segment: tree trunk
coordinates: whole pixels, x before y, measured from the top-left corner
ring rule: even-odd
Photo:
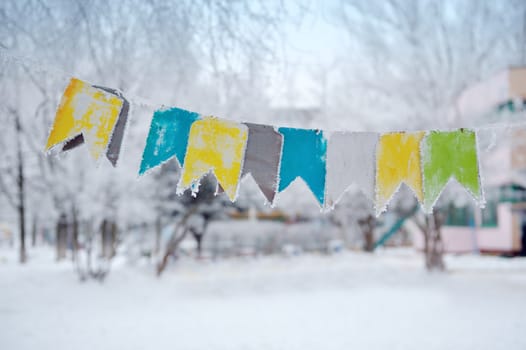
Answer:
[[[101,225],[102,245],[102,257],[107,259],[111,259],[115,256],[116,252],[117,236],[117,230],[116,223],[112,220],[104,219]]]
[[[365,219],[359,220],[359,223],[363,233],[364,239],[364,244],[363,248],[365,252],[370,252],[374,251],[374,235],[375,219],[372,215],[368,215]]]
[[[202,258],[202,248],[203,234],[195,234],[194,237],[196,241],[197,245],[197,258],[200,259]]]
[[[25,263],[27,259],[26,253],[25,236],[26,236],[25,231],[25,209],[24,205],[20,205],[18,209],[19,215],[19,221],[20,243],[20,263]]]
[[[159,215],[156,220],[155,223],[155,243],[154,248],[153,255],[157,256],[160,252],[161,237],[162,225],[161,216]]]
[[[36,216],[34,216],[33,219],[31,235],[31,246],[34,247],[36,246],[36,239],[38,227],[38,220]]]
[[[92,262],[93,242],[93,238],[95,234],[96,230],[90,223],[87,228],[87,233],[85,241],[86,249],[86,276],[88,276],[92,274]]]
[[[77,255],[79,247],[78,239],[79,233],[79,225],[77,212],[75,206],[73,206],[72,211],[72,251],[73,249],[72,260],[75,262],[77,258]]]
[[[187,230],[184,226],[182,234],[178,237],[174,234],[173,238],[169,243],[166,249],[162,259],[160,263],[158,264],[157,269],[157,276],[160,276],[164,271],[168,263],[170,256],[172,256],[175,252],[177,248],[182,241],[186,236],[188,229]]]
[[[445,271],[445,266],[443,258],[444,249],[441,234],[442,219],[438,211],[434,211],[432,214],[426,215],[426,227],[424,231],[425,245],[425,263],[427,271]]]
[[[169,257],[174,254],[178,246],[186,236],[188,229],[186,226],[188,220],[197,210],[197,205],[189,208],[182,218],[178,225],[175,227],[174,232],[168,244],[162,259],[157,267],[157,276],[161,275],[165,269],[167,265]],[[177,237],[177,233],[180,227],[183,231],[179,237]]]
[[[194,228],[189,229],[192,235],[196,242],[197,248],[197,258],[200,259],[202,258],[202,249],[203,239],[207,229],[209,223],[208,219],[204,224],[202,230],[203,231],[199,231]]]
[[[59,219],[56,230],[56,260],[59,261],[66,257],[67,239],[68,224],[67,222],[66,215],[62,214]]]
[[[25,218],[25,183],[24,166],[21,145],[21,140],[20,140],[22,132],[21,126],[18,114],[17,114],[15,119],[17,140],[17,165],[18,170],[17,179],[18,201],[19,230],[20,240],[20,255],[19,259],[22,264],[26,262],[27,258],[26,253],[26,248],[25,239],[26,235]]]
[[[110,247],[110,258],[114,258],[116,256],[116,252],[118,243],[118,230],[117,223],[114,221],[111,222],[110,231],[111,244]]]

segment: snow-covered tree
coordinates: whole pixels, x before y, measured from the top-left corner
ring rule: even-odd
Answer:
[[[222,1],[147,1],[135,0],[123,2],[89,1],[63,1],[51,2],[6,0],[0,6],[0,44],[2,63],[0,87],[3,96],[0,120],[3,124],[1,141],[4,151],[0,181],[1,198],[18,212],[21,242],[25,236],[28,218],[38,226],[56,227],[57,219],[66,215],[73,247],[78,247],[78,235],[99,227],[106,219],[123,228],[134,223],[155,222],[155,201],[150,194],[155,191],[155,178],[136,181],[136,175],[151,114],[161,101],[206,114],[210,111],[228,112],[231,119],[250,118],[246,115],[251,108],[263,110],[267,102],[262,91],[262,79],[257,77],[258,66],[269,64],[274,59],[272,49],[278,38],[280,20],[287,11],[279,4],[270,5],[262,1],[243,1],[228,5]],[[45,157],[42,151],[61,92],[66,86],[70,74],[98,85],[121,89],[132,103],[132,114],[129,120],[128,132],[118,169],[113,169],[103,161],[96,167],[83,147],[57,157]],[[88,230],[83,223],[90,223],[92,228]],[[25,250],[22,244],[21,261]]]

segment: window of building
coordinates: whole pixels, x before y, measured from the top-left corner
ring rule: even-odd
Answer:
[[[465,226],[469,227],[474,225],[474,213],[472,205],[468,205],[457,207],[453,203],[449,203],[449,205],[445,208],[444,213],[446,216],[446,226]]]
[[[497,209],[498,205],[497,201],[493,200],[488,200],[484,209],[481,210],[481,226],[484,227],[497,227],[498,225],[498,214]]]

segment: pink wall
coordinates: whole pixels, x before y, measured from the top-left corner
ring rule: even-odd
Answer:
[[[518,228],[514,223],[515,218],[512,213],[512,208],[510,203],[502,203],[498,205],[498,227],[494,228],[477,227],[476,229],[470,227],[450,226],[444,226],[442,229],[442,236],[446,252],[459,253],[472,252],[476,248],[479,250],[508,252],[520,250],[520,244],[517,239]],[[423,250],[424,246],[424,238],[421,232],[413,230],[413,242],[416,249]],[[474,229],[476,234],[472,234]]]

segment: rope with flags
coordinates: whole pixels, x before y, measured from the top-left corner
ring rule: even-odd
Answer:
[[[153,115],[139,170],[140,176],[172,158],[176,159],[182,169],[177,191],[181,193],[188,189],[198,193],[200,179],[211,171],[218,181],[218,192],[225,192],[231,201],[236,200],[241,178],[250,173],[269,203],[273,204],[276,194],[283,191],[297,178],[301,178],[313,193],[321,208],[327,210],[332,209],[350,185],[358,185],[365,195],[373,200],[378,214],[385,210],[390,200],[403,182],[411,189],[426,212],[430,212],[449,179],[454,179],[465,188],[481,206],[484,202],[480,172],[476,131],[468,129],[444,131],[392,132],[383,133],[365,132],[326,132],[319,130],[279,127],[249,123],[240,123],[171,107],[156,110]],[[65,152],[85,143],[92,158],[97,160],[104,154],[115,167],[117,163],[128,117],[129,103],[120,91],[91,84],[72,77],[63,95],[45,148],[46,152],[58,147]]]
[[[274,204],[276,196],[298,178],[302,179],[313,194],[322,210],[331,210],[351,186],[356,186],[374,203],[377,215],[385,211],[389,203],[403,183],[410,188],[425,212],[431,212],[442,192],[450,181],[454,180],[464,187],[479,206],[483,207],[485,202],[480,170],[479,132],[526,126],[526,121],[511,123],[493,123],[470,129],[406,131],[394,132],[354,132],[291,128],[250,123],[242,123],[201,114],[176,107],[155,107],[138,172],[141,176],[174,157],[183,171],[176,189],[179,194],[189,189],[197,195],[201,178],[209,172],[214,174],[218,182],[217,193],[225,192],[231,202],[236,200],[241,179],[250,173],[269,204]],[[104,154],[113,166],[117,166],[126,129],[131,104],[152,107],[154,105],[139,98],[131,97],[119,90],[93,84],[72,77],[62,96],[45,148],[46,152],[57,149],[63,153],[85,144],[92,158],[98,161]],[[1,52],[3,58],[27,66],[36,63],[30,59]],[[68,74],[56,68],[49,69],[38,62],[39,69],[64,76]],[[461,101],[461,108],[471,108],[468,98]],[[494,100],[495,108],[507,101]],[[470,97],[474,93],[469,91],[461,98]],[[508,93],[519,90],[516,85]]]

